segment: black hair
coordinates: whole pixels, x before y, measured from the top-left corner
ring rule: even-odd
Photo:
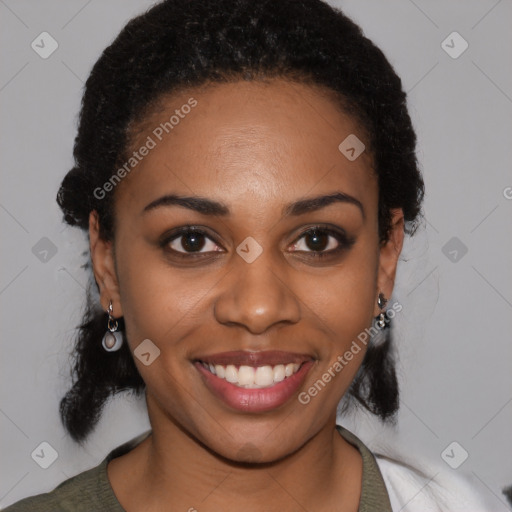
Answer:
[[[424,189],[415,154],[416,136],[408,113],[401,81],[380,49],[364,36],[361,29],[340,11],[319,0],[165,0],[130,21],[96,62],[85,85],[74,151],[75,164],[62,181],[57,197],[66,223],[87,230],[89,214],[94,210],[98,212],[101,238],[111,240],[114,232],[113,201],[98,197],[92,192],[109,180],[128,153],[133,129],[165,94],[212,83],[281,78],[320,86],[335,94],[341,109],[354,117],[365,134],[379,186],[379,234],[381,243],[388,239],[392,208],[403,208],[407,232],[413,233],[420,215]],[[87,308],[74,351],[73,385],[61,402],[61,418],[70,435],[77,441],[85,439],[99,419],[104,404],[111,395],[124,390],[143,391],[144,385],[125,342],[119,352],[109,353],[101,349],[101,340],[107,324],[107,315],[94,305],[89,293]],[[390,339],[376,347],[370,345],[360,371],[349,392],[359,403],[384,420],[393,416],[398,408],[398,388]]]

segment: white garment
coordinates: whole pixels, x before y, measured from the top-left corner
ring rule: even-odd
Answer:
[[[448,467],[428,467],[423,463],[421,470],[386,456],[374,453],[376,460],[384,479],[388,492],[393,512],[506,512],[507,508],[504,504],[505,496],[500,496],[501,501],[490,492],[485,494],[478,491],[483,485],[476,480],[471,482],[470,477],[463,477],[454,470]]]

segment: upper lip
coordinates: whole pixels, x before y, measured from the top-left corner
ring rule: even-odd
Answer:
[[[242,365],[255,367],[268,365],[272,366],[291,363],[301,364],[305,362],[313,360],[313,357],[309,355],[282,351],[231,351],[201,356],[194,359],[209,364],[226,366],[229,365],[241,366]]]

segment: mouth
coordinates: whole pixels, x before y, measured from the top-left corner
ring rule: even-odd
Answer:
[[[201,357],[195,360],[194,364],[211,392],[232,408],[247,412],[262,412],[274,409],[282,405],[292,397],[304,380],[307,373],[314,363],[312,356],[277,351],[255,352],[249,352],[237,351]]]

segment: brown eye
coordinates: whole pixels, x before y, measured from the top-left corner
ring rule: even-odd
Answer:
[[[323,251],[335,249],[339,244],[337,238],[324,229],[313,229],[304,233],[294,245],[295,250],[304,251],[325,252]]]
[[[197,252],[201,250],[205,245],[205,237],[202,233],[190,232],[181,236],[181,247],[187,252]]]
[[[176,232],[164,242],[164,245],[174,251],[182,254],[193,253],[198,253],[217,252],[221,250],[219,247],[206,233],[198,229],[186,228]]]
[[[306,246],[313,251],[325,251],[329,244],[329,235],[324,231],[316,230],[312,230],[304,236],[306,242]]]
[[[343,250],[351,247],[356,240],[350,238],[344,233],[331,229],[320,227],[315,227],[302,233],[302,234],[292,246],[294,252],[300,252],[309,253],[315,257],[319,257],[337,254]]]

